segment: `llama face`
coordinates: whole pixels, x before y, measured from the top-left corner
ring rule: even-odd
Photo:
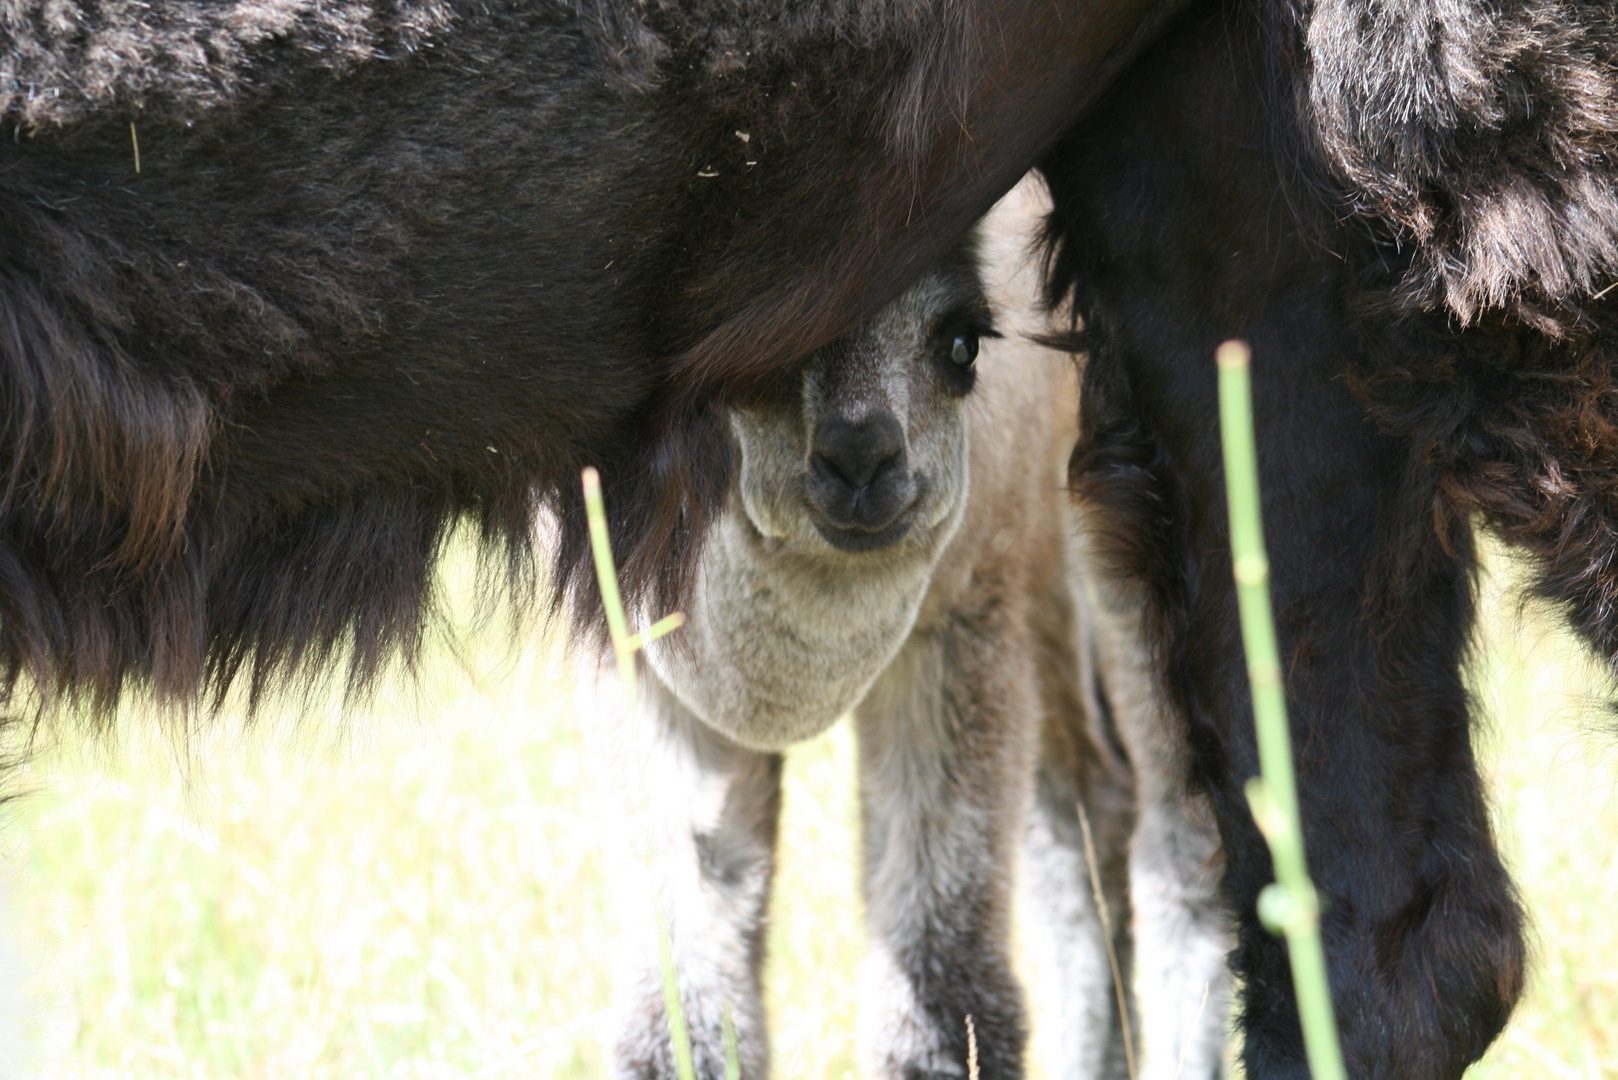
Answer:
[[[873,552],[901,558],[941,550],[959,524],[968,489],[967,440],[962,404],[973,385],[980,338],[993,334],[989,310],[969,250],[928,275],[861,328],[814,354],[798,377],[786,380],[772,397],[731,414],[732,431],[740,449],[739,504],[753,527],[767,540],[834,559],[869,559]]]
[[[708,538],[680,640],[652,645],[646,656],[657,675],[707,726],[752,749],[776,750],[819,733],[860,700],[897,651],[913,626],[937,564],[961,525],[967,506],[969,439],[964,403],[975,382],[978,339],[993,334],[975,251],[964,245],[859,329],[814,354],[768,397],[730,415],[739,461],[728,506]]]

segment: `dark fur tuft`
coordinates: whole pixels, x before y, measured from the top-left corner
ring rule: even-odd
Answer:
[[[1350,209],[1384,228],[1390,241],[1411,249],[1413,263],[1398,292],[1411,307],[1442,308],[1467,325],[1504,312],[1553,337],[1581,327],[1592,295],[1618,281],[1618,12],[1609,4],[1558,0],[1314,0],[1298,5],[1291,64],[1295,65],[1296,105],[1318,152],[1344,187]]]

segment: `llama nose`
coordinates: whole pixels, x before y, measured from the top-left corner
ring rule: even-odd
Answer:
[[[904,452],[903,431],[891,412],[882,410],[870,413],[858,421],[850,421],[840,415],[830,415],[823,419],[816,431],[813,450],[818,463],[849,487],[857,489],[871,484],[884,471],[900,460]]]
[[[835,413],[824,418],[816,429],[810,465],[809,496],[833,525],[875,531],[889,525],[911,505],[917,489],[908,465],[903,430],[893,413],[880,409],[853,421]]]

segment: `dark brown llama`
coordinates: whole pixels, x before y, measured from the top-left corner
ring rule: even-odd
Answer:
[[[728,479],[719,406],[757,391],[888,301],[1009,188],[1119,66],[1157,0],[1067,8],[1040,0],[1005,3],[671,3],[388,2],[159,0],[142,4],[26,1],[0,11],[0,504],[0,686],[80,699],[104,714],[129,683],[181,704],[246,672],[255,690],[328,665],[348,645],[358,686],[393,647],[415,647],[437,553],[452,522],[470,518],[487,546],[523,571],[537,502],[559,506],[564,524],[556,581],[571,582],[584,547],[576,477],[585,463],[602,468],[628,583],[676,587]]]

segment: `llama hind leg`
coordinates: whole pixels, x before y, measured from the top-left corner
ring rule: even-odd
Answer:
[[[1233,938],[1218,892],[1219,840],[1206,798],[1189,790],[1184,778],[1186,750],[1174,744],[1131,584],[1095,572],[1097,556],[1081,541],[1073,561],[1077,645],[1056,679],[1047,678],[1047,716],[1028,847],[1028,876],[1044,968],[1057,967],[1040,994],[1046,1073],[1061,1078],[1121,1077],[1132,1074],[1150,1080],[1214,1080],[1223,1074],[1230,984],[1227,961]],[[1089,864],[1080,807],[1090,824],[1097,867],[1134,1039],[1127,1050]]]
[[[1050,1080],[1126,1080],[1133,1075],[1131,1058],[1139,1053],[1139,1005],[1132,992],[1133,946],[1128,853],[1135,815],[1129,765],[1115,749],[1111,718],[1098,675],[1090,623],[1058,592],[1050,605],[1039,656],[1044,718],[1030,819],[1023,850],[1022,924],[1033,960],[1036,1053]]]
[[[1073,769],[1060,734],[1048,732],[1035,780],[1033,806],[1024,847],[1024,928],[1035,962],[1032,992],[1037,1023],[1036,1048],[1045,1074],[1053,1080],[1128,1080],[1131,1055],[1139,1052],[1139,1010],[1132,987],[1133,957],[1127,863],[1130,809],[1086,783],[1085,771]],[[1098,908],[1090,867],[1093,850],[1106,908]],[[1127,1051],[1123,1028],[1126,1015],[1120,1008],[1120,985],[1132,1032]],[[1085,843],[1085,824],[1089,825],[1093,843]]]
[[[1260,923],[1256,901],[1275,869],[1244,792],[1259,763],[1230,557],[1214,351],[1234,336],[1251,345],[1253,410],[1271,588],[1310,873],[1321,898],[1321,932],[1347,1070],[1351,1077],[1458,1080],[1502,1029],[1523,983],[1521,917],[1492,836],[1461,668],[1473,626],[1470,522],[1441,513],[1456,497],[1438,470],[1445,447],[1470,445],[1465,396],[1420,406],[1430,428],[1417,439],[1368,412],[1358,386],[1393,324],[1363,242],[1329,213],[1289,214],[1276,208],[1307,202],[1291,157],[1275,154],[1271,43],[1248,6],[1196,7],[1145,51],[1105,104],[1044,163],[1089,352],[1081,397],[1081,442],[1070,472],[1113,581],[1130,581],[1155,668],[1160,733],[1186,750],[1178,781],[1208,797],[1222,843],[1221,897],[1233,915],[1245,1073],[1254,1080],[1301,1080],[1308,1075],[1286,946]],[[1420,395],[1401,349],[1392,382],[1413,400]]]
[[[984,647],[1002,638],[996,627],[972,626],[956,615],[949,629],[917,632],[857,710],[870,950],[861,972],[859,1047],[864,1074],[874,1080],[966,1077],[973,1048],[982,1080],[1014,1080],[1021,1077],[1025,1030],[1022,994],[1012,971],[1009,944],[1011,864],[1023,828],[1037,707],[1026,649]]]
[[[639,873],[624,876],[619,887],[635,890],[624,906],[631,910],[623,985],[618,994],[619,1016],[613,1075],[630,1080],[672,1080],[677,1074],[665,997],[659,935],[666,932],[698,1078],[716,1080],[726,1075],[727,1042],[733,1035],[743,1080],[765,1080],[769,1056],[760,982],[766,908],[769,897],[780,803],[781,755],[746,750],[705,726],[655,680],[645,680],[642,714],[624,740],[635,748],[638,768],[620,775],[633,776],[642,804],[633,815],[641,857],[628,860]]]
[[[1176,729],[1160,688],[1160,674],[1150,667],[1151,650],[1140,618],[1143,605],[1128,582],[1091,580],[1100,699],[1110,711],[1120,741],[1129,758],[1135,786],[1136,816],[1129,844],[1129,892],[1133,907],[1135,974],[1140,1010],[1140,1076],[1146,1080],[1214,1080],[1223,1075],[1231,983],[1227,957],[1234,943],[1230,922],[1219,893],[1220,841],[1208,799],[1187,784],[1186,748],[1172,735]]]

